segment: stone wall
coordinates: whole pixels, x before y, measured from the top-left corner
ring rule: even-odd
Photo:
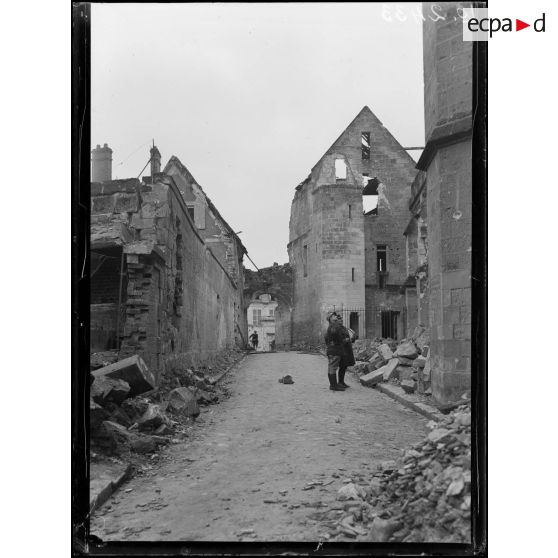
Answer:
[[[243,276],[238,272],[236,280],[229,274],[227,261],[220,261],[199,233],[186,204],[172,177],[159,172],[151,183],[150,179],[92,183],[92,250],[106,249],[106,243],[123,246],[125,258],[126,292],[122,302],[126,314],[120,329],[120,359],[137,353],[143,358],[159,380],[169,357],[183,356],[185,362],[200,363],[216,355],[221,351],[240,344],[239,339],[247,337],[243,295]],[[92,306],[92,324],[99,320],[101,315]]]
[[[472,43],[462,41],[462,25],[457,13],[457,7],[469,4],[447,3],[438,4],[438,10],[446,19],[434,22],[427,17],[423,23],[426,146],[417,167],[426,172],[426,196],[428,231],[428,308],[431,337],[432,389],[435,400],[442,403],[457,399],[470,388],[471,260],[471,179]],[[430,3],[425,3],[424,10],[430,10]]]

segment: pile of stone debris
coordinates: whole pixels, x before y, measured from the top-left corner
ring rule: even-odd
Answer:
[[[426,395],[431,395],[431,372],[428,343],[429,339],[427,330],[421,326],[417,326],[412,336],[397,343],[391,339],[357,340],[354,345],[355,363],[353,370],[360,378],[360,383],[371,388],[381,382],[398,383],[407,394],[415,392]]]
[[[338,518],[327,537],[343,536],[360,540],[379,542],[471,542],[471,416],[469,403],[465,402],[439,423],[433,421],[428,425],[431,431],[422,441],[403,451],[399,459],[382,463],[367,484],[361,478],[343,486],[338,493],[338,500],[347,502],[341,506],[332,506],[331,510],[337,510]]]
[[[199,405],[215,404],[219,399],[214,378],[206,377],[203,370],[177,369],[155,389],[156,381],[143,360],[137,355],[109,364],[111,357],[103,352],[103,356],[93,354],[90,391],[90,431],[93,451],[108,455],[120,455],[131,452],[140,454],[153,453],[161,446],[169,443],[174,435],[185,432],[185,426],[193,421],[200,413]]]

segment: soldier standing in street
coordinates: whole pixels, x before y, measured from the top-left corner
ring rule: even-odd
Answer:
[[[342,325],[342,318],[337,312],[330,312],[327,317],[329,324],[325,337],[325,341],[327,346],[328,368],[328,377],[330,385],[330,390],[337,391],[344,391],[346,387],[337,381],[337,371],[340,370],[345,358],[345,345],[348,341],[350,345],[350,339],[347,331]],[[344,377],[344,369],[342,373]]]

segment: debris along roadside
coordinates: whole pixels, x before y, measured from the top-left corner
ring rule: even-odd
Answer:
[[[404,339],[398,343],[391,339],[357,340],[354,347],[355,359],[356,363],[352,368],[353,373],[359,377],[361,384],[368,387],[375,387],[383,383],[388,383],[396,387],[404,395],[414,394],[418,400],[431,405],[431,369],[429,351],[429,333],[423,326],[417,326],[411,337]]]
[[[469,402],[465,402],[438,423],[431,421],[428,425],[431,431],[423,440],[403,451],[398,459],[382,463],[366,484],[361,473],[354,475],[352,481],[339,489],[337,495],[338,502],[332,504],[316,518],[321,520],[328,539],[339,537],[376,542],[460,542],[467,543],[471,541],[471,416]]]
[[[243,351],[232,350],[214,361],[213,366],[186,368],[175,364],[169,367],[158,388],[155,388],[155,379],[142,359],[137,355],[118,361],[109,352],[91,356],[90,418],[91,452],[91,489],[90,500],[92,509],[98,507],[123,481],[124,477],[112,473],[117,463],[126,471],[125,480],[136,474],[141,474],[154,468],[160,456],[160,450],[169,444],[180,443],[189,437],[196,419],[200,414],[200,407],[217,403],[228,396],[228,391],[216,382],[246,355]]]

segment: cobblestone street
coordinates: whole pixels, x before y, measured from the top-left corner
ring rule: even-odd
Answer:
[[[166,449],[166,457],[153,475],[136,477],[122,487],[92,518],[91,532],[104,540],[201,541],[249,540],[286,541],[318,541],[323,532],[318,522],[309,517],[323,505],[334,500],[345,479],[367,474],[379,462],[394,458],[401,449],[422,439],[426,430],[425,419],[372,389],[360,386],[351,375],[348,380],[352,387],[344,392],[333,392],[328,389],[325,358],[320,355],[289,353],[250,355],[225,379],[232,395],[218,405],[203,408],[191,438]],[[277,380],[285,374],[293,375],[294,385],[284,385]],[[323,481],[323,485],[305,489],[313,480]]]

